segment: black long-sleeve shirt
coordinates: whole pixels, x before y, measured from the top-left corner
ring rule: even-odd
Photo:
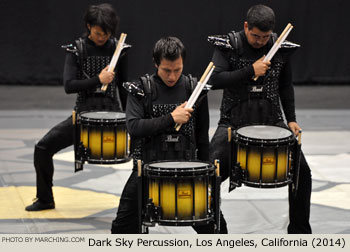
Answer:
[[[250,65],[240,69],[231,69],[229,58],[229,53],[218,48],[215,49],[212,59],[215,66],[215,69],[211,77],[210,82],[213,85],[211,89],[220,89],[233,88],[244,82],[253,78],[254,74],[254,70],[252,65]],[[285,62],[279,80],[279,93],[284,113],[288,122],[296,121],[294,95],[294,89],[292,83],[292,71],[290,61],[286,58],[284,58]],[[267,54],[270,48],[269,44],[261,48],[256,49],[250,46],[244,33],[244,31],[241,31],[242,42],[244,57],[255,61]]]
[[[68,94],[73,93],[77,93],[81,91],[88,90],[95,90],[96,86],[101,86],[102,84],[99,79],[98,75],[85,79],[78,79],[79,68],[76,57],[73,53],[67,52],[66,55],[64,67],[63,79],[65,91]],[[127,58],[127,54],[122,54],[118,61],[117,68],[116,66],[117,85],[120,92],[120,96],[123,107],[125,109],[127,94],[125,90],[122,86],[122,83],[128,80]],[[92,56],[112,56],[115,50],[115,45],[110,39],[102,46],[96,46],[96,44],[87,37],[82,38],[85,42],[87,55]]]
[[[126,109],[127,126],[129,134],[133,138],[141,138],[156,135],[170,127],[174,127],[175,123],[170,113],[156,118],[146,118],[146,113],[143,99],[129,94]],[[195,137],[198,150],[198,158],[204,161],[208,160],[209,154],[209,138],[208,134],[209,126],[209,120],[208,101],[206,95],[202,100],[200,104],[196,109],[196,127],[195,131],[196,137]],[[178,104],[187,101],[188,97],[185,84],[185,76],[182,75],[177,83],[173,87],[169,87],[156,75],[154,78],[156,86],[156,99],[151,102],[154,104]]]

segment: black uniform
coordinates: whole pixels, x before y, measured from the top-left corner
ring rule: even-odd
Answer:
[[[146,78],[141,78],[141,82],[129,84],[128,86],[131,93],[128,97],[126,112],[128,131],[131,137],[131,143],[134,161],[134,169],[125,186],[121,197],[116,219],[112,222],[112,233],[138,233],[138,205],[136,160],[141,159],[143,163],[147,163],[151,161],[170,160],[197,160],[207,161],[209,156],[209,140],[208,136],[209,122],[208,101],[205,95],[200,103],[195,105],[193,114],[189,121],[181,127],[180,131],[176,132],[174,128],[175,123],[170,113],[178,106],[189,99],[193,89],[195,82],[191,82],[189,77],[182,75],[174,87],[168,87],[156,74],[149,77],[148,83]],[[181,146],[175,146],[179,143],[171,143],[167,144],[164,137],[170,135],[181,140]],[[198,232],[202,232],[206,233],[214,231],[213,225],[195,228]],[[150,83],[150,88],[144,86]]]
[[[294,91],[292,83],[292,75],[291,66],[289,60],[290,53],[295,49],[296,45],[287,41],[275,55],[271,62],[271,66],[264,77],[259,77],[257,81],[253,80],[254,74],[253,63],[264,55],[266,55],[273,44],[274,35],[264,47],[257,49],[250,46],[245,35],[244,30],[238,33],[232,32],[227,35],[215,36],[209,37],[208,41],[214,44],[215,49],[212,61],[216,67],[210,81],[213,86],[212,89],[224,89],[222,102],[220,110],[220,119],[218,127],[210,144],[210,160],[220,159],[221,176],[223,180],[227,178],[229,174],[227,145],[227,128],[230,127],[236,129],[243,126],[255,124],[277,125],[278,126],[287,127],[283,119],[283,111],[286,118],[287,122],[296,122],[294,99]],[[289,192],[290,218],[290,223],[288,227],[288,233],[311,233],[311,228],[309,223],[311,188],[311,172],[303,154],[301,155],[299,189],[296,197],[294,197],[290,185]]]
[[[126,103],[126,95],[122,85],[123,81],[127,81],[127,70],[125,53],[122,55],[116,68],[116,79],[108,85],[108,90],[104,93],[98,91],[102,85],[99,80],[98,75],[104,67],[108,65],[115,50],[117,41],[113,38],[109,39],[103,46],[97,47],[89,38],[85,37],[79,39],[72,45],[66,47],[67,52],[65,62],[63,79],[66,93],[78,93],[75,110],[78,112],[87,111],[99,111],[103,110],[114,111],[123,111]],[[52,128],[35,146],[34,157],[34,162],[37,178],[37,193],[36,197],[42,202],[49,203],[54,201],[52,190],[54,166],[52,157],[57,152],[73,144],[73,133],[74,127],[72,123],[72,115],[65,120]]]

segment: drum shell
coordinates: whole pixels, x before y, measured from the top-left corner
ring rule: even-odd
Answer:
[[[165,161],[161,162],[153,162],[144,166],[144,172],[146,180],[145,199],[151,199],[155,206],[161,207],[161,217],[155,221],[162,225],[193,225],[198,223],[205,222],[213,218],[211,207],[212,209],[213,188],[214,166],[209,163],[199,162],[204,165],[201,167],[184,169],[173,167],[168,169],[157,167],[157,164],[173,161]],[[185,163],[192,163],[187,161]]]
[[[87,117],[85,112],[78,117],[77,125],[78,131],[77,137],[79,138],[79,145],[86,150],[85,155],[78,157],[89,163],[111,164],[116,163],[128,161],[129,143],[126,125],[125,113],[118,113],[125,116],[122,118],[95,118]],[[97,113],[115,113],[117,112],[94,112]]]
[[[291,174],[293,155],[293,149],[292,147],[295,143],[295,138],[292,133],[287,137],[272,139],[262,139],[244,136],[235,131],[232,133],[232,141],[234,145],[234,164],[238,164],[242,170],[242,175],[241,182],[248,186],[264,188],[270,188],[281,187],[291,183]]]

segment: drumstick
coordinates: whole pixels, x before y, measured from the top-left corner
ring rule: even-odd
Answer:
[[[219,177],[220,175],[220,161],[217,159],[215,159],[214,164],[216,168],[215,172],[216,170],[216,176]]]
[[[231,142],[232,137],[231,134],[232,134],[231,127],[228,127],[227,131],[228,129],[228,142]]]
[[[210,62],[202,76],[200,80],[199,79],[199,83],[204,83],[205,77],[206,77],[213,66],[213,62]],[[200,87],[200,85],[197,85],[191,96],[188,101],[188,104],[192,103],[194,98],[194,93],[195,95],[198,91]]]
[[[302,129],[299,129],[298,140],[298,145],[301,145]]]
[[[113,72],[114,70],[120,55],[123,48],[124,44],[127,34],[123,33],[121,33],[117,46],[114,53],[108,69],[108,72]],[[108,84],[103,84],[103,85],[101,88],[102,91],[106,91]]]
[[[277,51],[280,47],[281,45],[289,34],[293,27],[289,22],[277,40],[269,51],[268,53],[265,57],[263,61],[263,62],[270,61],[273,57]],[[258,76],[254,77],[255,82],[259,77],[260,76]]]
[[[193,99],[189,102],[188,103],[188,108],[192,108],[197,100],[201,92],[205,86],[207,82],[208,82],[211,75],[215,68],[215,66],[212,66],[211,70],[210,71],[207,75],[204,81],[205,82],[198,82],[200,83],[196,86],[200,86],[199,87],[196,93],[193,93],[195,94],[190,96],[192,97],[193,95]]]
[[[74,109],[72,112],[72,124],[75,125],[76,117],[76,112]]]
[[[142,169],[141,160],[137,160],[137,166],[138,172],[138,176],[139,178],[142,174],[142,170],[141,167]]]
[[[205,86],[209,79],[215,67],[213,64],[213,62],[210,62],[202,76],[195,89],[192,93],[185,107],[186,108],[191,108],[193,107],[201,92]],[[182,125],[183,124],[176,124],[175,127],[176,131],[179,131]]]

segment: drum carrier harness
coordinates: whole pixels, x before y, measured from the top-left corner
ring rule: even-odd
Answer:
[[[221,118],[220,123],[227,123],[236,128],[243,125],[260,124],[274,125],[278,122],[283,121],[280,105],[278,90],[278,81],[284,62],[280,53],[277,53],[273,59],[271,66],[264,77],[260,77],[257,81],[251,79],[237,83],[231,88],[224,89],[221,107]],[[241,69],[252,65],[255,61],[244,56],[244,50],[242,34],[241,32],[230,31],[227,35],[211,36],[207,40],[223,51],[228,52],[228,59],[230,67],[230,71]],[[277,38],[277,34],[273,32],[271,38],[268,43],[272,46]]]
[[[184,124],[180,131],[177,132],[172,126],[168,128],[159,134],[140,139],[135,139],[135,146],[132,146],[134,160],[141,159],[144,163],[148,163],[152,161],[163,160],[193,160],[197,159],[196,142],[194,131],[195,127],[195,111],[194,114],[186,124]],[[154,104],[154,102],[157,98],[158,92],[152,76],[146,75],[140,78],[144,92],[144,97],[143,99],[145,111],[145,118],[153,118],[162,116],[172,112],[179,104]],[[184,77],[187,98],[189,97],[197,84],[197,80],[190,75]]]
[[[86,111],[121,111],[123,110],[120,98],[119,90],[117,84],[116,85],[118,76],[109,84],[107,89],[105,92],[101,91],[101,85],[96,85],[95,89],[91,89],[78,92],[75,109],[78,113]],[[71,44],[63,47],[68,52],[73,53],[77,61],[77,64],[79,69],[77,79],[83,80],[85,79],[89,79],[94,76],[96,76],[110,63],[112,56],[92,56],[87,54],[86,43],[83,38],[78,38],[80,39],[75,40],[75,45]],[[107,43],[111,43],[113,48],[117,45],[117,39],[113,37],[109,39]],[[128,48],[132,46],[128,45],[125,47]]]

